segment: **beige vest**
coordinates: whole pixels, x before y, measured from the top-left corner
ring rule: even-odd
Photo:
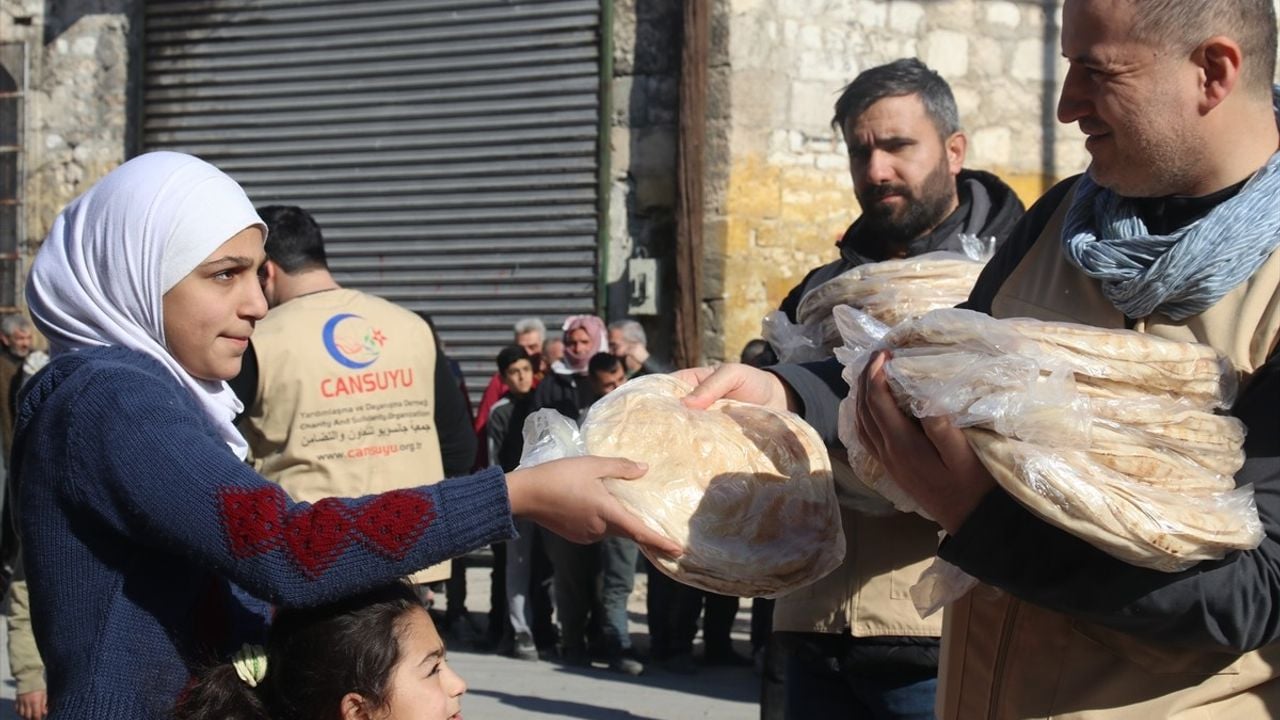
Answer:
[[[327,497],[355,497],[435,483],[443,479],[441,452],[434,422],[434,380],[436,349],[429,326],[415,314],[385,300],[353,290],[340,289],[304,295],[274,308],[255,330],[252,341],[259,365],[257,399],[241,423],[259,473],[280,484],[296,500],[311,502]],[[449,577],[448,562],[413,575],[414,582],[429,582]]]
[[[1280,644],[1242,655],[1198,652],[1162,646],[1021,601],[983,584],[946,610],[938,703],[939,716],[947,720],[997,719],[1002,720],[1092,718],[1149,720],[1170,718],[1231,720],[1269,717],[1280,708]],[[994,317],[1027,317],[1123,329],[1125,318],[1103,295],[1098,281],[1088,278],[1063,257],[1059,240],[1063,218],[1071,198],[1059,208],[1032,249],[1002,286],[992,305]],[[1159,314],[1138,321],[1134,329],[1166,338],[1207,343],[1229,357],[1244,377],[1263,365],[1280,332],[1280,253],[1275,253],[1253,277],[1202,314],[1179,323]]]
[[[909,591],[932,561],[938,545],[938,525],[915,514],[897,514],[879,518],[842,507],[841,518],[846,540],[846,554],[842,565],[821,580],[778,599],[775,606],[773,630],[785,632],[850,633],[854,637],[906,636],[911,637],[939,637],[943,628],[940,613],[922,620],[909,595]],[[833,465],[846,472],[853,472],[833,457]]]

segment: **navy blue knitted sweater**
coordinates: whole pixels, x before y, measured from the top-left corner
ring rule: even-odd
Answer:
[[[357,499],[326,499],[312,505],[296,502],[234,457],[186,390],[156,361],[124,348],[103,348],[61,355],[30,383],[20,403],[12,466],[20,485],[20,520],[36,638],[47,667],[52,718],[164,718],[200,664],[227,658],[255,614],[233,583],[257,598],[285,607],[320,604],[515,535],[503,475],[493,470],[431,486]]]

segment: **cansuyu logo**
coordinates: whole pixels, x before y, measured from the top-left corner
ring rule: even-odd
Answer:
[[[351,313],[340,313],[330,318],[325,324],[322,331],[322,339],[325,349],[335,361],[347,368],[358,369],[369,367],[380,357],[382,347],[386,342],[387,338],[362,317]]]

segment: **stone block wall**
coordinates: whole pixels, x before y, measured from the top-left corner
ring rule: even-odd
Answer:
[[[132,73],[137,72],[130,49],[135,46],[133,34],[141,4],[135,0],[8,0],[0,5],[0,42],[26,43],[29,71],[25,113],[26,122],[25,151],[26,181],[24,189],[26,237],[18,240],[32,251],[45,236],[60,209],[126,158],[131,129]]]
[[[674,332],[673,302],[676,279],[672,258],[674,254],[677,138],[681,37],[681,8],[679,0],[615,0],[613,4],[612,109],[609,138],[611,157],[609,224],[610,245],[606,269],[608,320],[628,317],[628,260],[633,257],[659,258],[658,314],[636,318],[645,326],[652,353],[665,360],[670,358],[670,340]]]
[[[706,297],[704,304],[705,348],[709,360],[734,359],[747,340],[760,336],[760,321],[809,270],[838,256],[834,244],[857,213],[842,137],[829,126],[838,92],[860,71],[902,57],[918,56],[951,83],[970,142],[967,166],[997,172],[1029,202],[1055,180],[1081,170],[1088,163],[1077,129],[1056,124],[1053,107],[1065,66],[1058,49],[1059,0],[938,0],[798,0],[781,4],[762,0],[719,0],[727,17],[727,67],[713,72],[713,105],[722,106],[721,117],[711,119],[723,142],[722,153],[712,152],[710,185],[716,188],[707,209]]]

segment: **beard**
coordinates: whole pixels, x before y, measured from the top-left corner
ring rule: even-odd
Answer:
[[[949,213],[956,196],[955,180],[944,157],[943,162],[925,178],[918,192],[904,184],[881,184],[855,194],[863,209],[863,220],[866,232],[885,248],[901,248],[936,227]],[[890,195],[899,195],[906,201],[898,208],[880,204],[875,201]]]

